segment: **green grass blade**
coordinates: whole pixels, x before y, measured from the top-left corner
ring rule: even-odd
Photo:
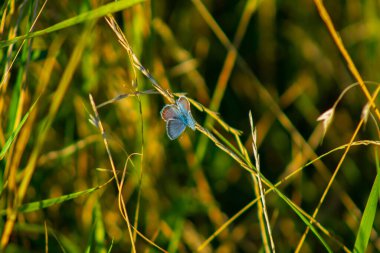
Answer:
[[[108,250],[108,253],[111,253],[112,251],[114,241],[112,238],[111,244]]]
[[[61,203],[69,200],[74,199],[79,197],[93,192],[101,188],[110,182],[111,181],[110,179],[107,183],[86,190],[73,193],[54,198],[47,199],[33,202],[21,205],[18,210],[19,212],[24,213],[36,211],[45,208],[49,207],[53,205]],[[4,215],[6,214],[6,210],[0,210],[0,215]]]
[[[0,197],[3,193],[4,185],[3,177],[3,174],[5,170],[5,162],[4,160],[0,160],[0,172],[1,170],[0,177]],[[0,220],[0,227],[1,227],[2,224]],[[0,233],[2,232],[0,228],[0,232]]]
[[[57,204],[76,198],[80,197],[80,196],[88,194],[99,189],[99,185],[98,187],[91,188],[86,190],[61,196],[56,198],[47,199],[45,200],[28,203],[21,206],[20,205],[19,212],[25,213],[28,212],[32,212],[38,210],[49,207],[53,205]]]
[[[17,71],[16,80],[14,84],[14,88],[12,92],[11,99],[9,107],[9,117],[7,129],[6,133],[8,134],[14,130],[14,125],[16,125],[19,120],[17,115],[21,109],[22,112],[23,105],[25,100],[22,98],[26,96],[22,96],[23,90],[24,83],[27,78],[27,75],[29,63],[29,56],[31,49],[31,47],[26,46],[22,48],[22,51],[20,60],[20,64]],[[27,8],[29,12],[28,16],[31,17],[33,16],[32,12],[31,3]],[[32,20],[29,19],[27,23],[27,30],[30,30],[31,26]]]
[[[232,145],[231,142],[230,142],[221,134],[215,129],[213,129],[213,133],[226,145],[241,158],[244,160],[246,160],[243,154]]]
[[[95,9],[78,15],[51,26],[45,29],[34,32],[16,37],[10,40],[4,41],[0,41],[0,48],[8,46],[17,42],[21,40],[43,35],[56,31],[90,20],[99,18],[111,13],[117,12],[132,6],[136,4],[145,1],[143,0],[126,0],[114,2],[107,4]]]
[[[15,129],[7,140],[0,153],[0,159],[1,161],[4,157],[6,153],[15,139],[16,137],[19,133],[22,127],[28,118],[31,112],[32,112],[40,97],[39,96],[36,100],[25,115],[24,116],[19,124],[16,129]]]
[[[99,202],[97,201],[95,205],[94,206],[92,214],[92,222],[93,226],[91,230],[90,236],[86,252],[95,252],[104,253],[106,252],[105,243],[106,233],[102,217],[102,212],[101,207]]]
[[[376,214],[377,208],[377,204],[379,200],[380,196],[380,179],[379,174],[377,174],[364,211],[356,238],[354,246],[353,252],[365,252],[369,241],[370,235],[373,225]]]
[[[318,232],[315,228],[309,221],[296,207],[282,192],[276,189],[278,188],[274,188],[277,193],[293,210],[301,219],[312,231],[315,235],[320,241],[328,252],[333,252],[326,242]]]
[[[281,198],[290,206],[301,219],[312,231],[315,235],[321,242],[324,246],[328,252],[332,252],[331,248],[328,245],[321,235],[318,232],[315,228],[308,220],[297,208],[283,193],[276,188],[274,188],[274,189]],[[229,145],[227,140],[225,138],[216,132],[216,134],[218,134],[218,137],[222,139],[223,141],[227,143],[228,146],[236,152],[237,155],[238,153],[240,157],[241,156],[243,155],[235,149],[231,144]],[[261,177],[264,179],[268,182],[270,181],[268,180],[266,180],[265,177]],[[247,162],[244,158],[242,159]]]
[[[182,218],[178,218],[180,219],[177,219],[174,226],[174,230],[172,235],[171,235],[169,244],[168,248],[168,252],[177,252],[179,243],[180,243],[181,239],[181,238],[183,235],[184,223],[185,223],[183,219]]]
[[[87,243],[87,247],[86,248],[85,253],[90,253],[92,249],[93,239],[94,241],[95,228],[96,224],[94,223],[97,221],[94,221],[94,217],[93,216],[93,221],[92,221],[93,223],[91,227],[90,233],[89,234],[89,238]]]

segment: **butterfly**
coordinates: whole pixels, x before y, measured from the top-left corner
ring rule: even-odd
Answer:
[[[166,128],[168,137],[173,140],[179,137],[183,132],[187,126],[194,130],[195,130],[195,125],[196,123],[191,114],[190,108],[190,104],[188,100],[185,96],[182,96],[177,99],[175,104],[165,105],[161,111],[161,115],[162,119],[166,122]]]

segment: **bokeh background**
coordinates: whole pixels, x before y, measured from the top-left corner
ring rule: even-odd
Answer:
[[[251,110],[257,130],[261,173],[274,183],[324,153],[349,142],[358,123],[367,100],[358,86],[351,88],[339,102],[332,122],[324,137],[322,124],[316,119],[332,106],[347,86],[356,82],[320,16],[313,1],[197,0],[189,1],[147,1],[113,14],[137,57],[164,89],[184,94],[216,112],[229,125],[242,131],[241,139],[253,160],[251,131],[248,114]],[[89,114],[93,114],[88,95],[92,94],[97,105],[120,95],[135,92],[134,70],[127,52],[119,43],[115,34],[102,17],[26,40],[16,58],[21,42],[1,48],[1,147],[40,94],[41,95],[32,112],[4,159],[0,161],[2,189],[0,197],[1,210],[10,210],[28,168],[34,168],[22,203],[62,197],[101,185],[113,176],[100,130],[89,122]],[[193,252],[230,218],[256,197],[251,175],[199,131],[187,130],[178,140],[170,141],[166,134],[165,123],[160,117],[160,109],[169,102],[159,94],[147,94],[123,99],[98,109],[119,178],[127,167],[122,193],[131,222],[138,216],[138,230],[168,252]],[[46,246],[50,252],[108,252],[129,252],[131,248],[127,226],[118,208],[118,190],[114,181],[100,189],[52,206],[27,213],[18,213],[6,252],[43,252]],[[330,236],[322,235],[333,250],[341,253],[343,244],[349,249],[353,248],[361,217],[376,174],[375,146],[360,145],[351,148],[317,216],[317,221],[330,232]],[[379,1],[325,1],[325,6],[348,51],[364,80],[374,82],[367,85],[372,93],[379,78]],[[309,215],[313,213],[342,155],[342,149],[319,159],[278,188]],[[255,252],[264,251],[256,204],[244,212],[211,241],[201,252]],[[293,252],[307,226],[277,194],[272,192],[266,198],[273,239],[278,252]],[[1,3],[1,42],[27,33],[44,2],[7,0]],[[32,31],[42,30],[82,13],[97,9],[109,1],[47,1]],[[195,120],[210,131],[215,129],[229,142],[237,148],[235,137],[193,106],[192,111]],[[300,252],[323,252],[325,248],[313,233],[309,232]],[[371,118],[355,140],[378,140],[377,126]],[[374,253],[380,250],[378,231],[380,221],[377,214],[367,250]],[[154,89],[151,82],[136,69],[138,91]],[[138,235],[136,241],[137,252],[160,252]],[[9,217],[3,211],[0,223],[2,233]],[[14,58],[11,70],[6,72]]]

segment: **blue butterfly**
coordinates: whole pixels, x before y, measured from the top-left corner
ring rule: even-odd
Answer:
[[[173,140],[179,137],[183,132],[187,126],[194,130],[195,130],[195,125],[196,123],[191,114],[190,108],[190,104],[187,98],[183,96],[178,98],[175,104],[165,105],[161,111],[161,117],[166,123],[167,134],[170,139]]]

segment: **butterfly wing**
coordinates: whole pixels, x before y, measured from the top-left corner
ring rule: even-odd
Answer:
[[[171,119],[167,121],[166,129],[167,127],[167,134],[170,139],[173,140],[179,137],[182,133],[185,130],[186,126],[183,121],[182,121],[179,119]]]
[[[180,96],[182,97],[179,97],[176,103],[177,103],[177,105],[186,111],[190,111],[190,104],[188,100],[185,96]]]
[[[166,121],[174,119],[178,119],[179,117],[180,112],[177,107],[176,105],[167,105],[165,106],[164,106],[160,113],[163,120]]]
[[[189,110],[186,115],[186,120],[187,126],[189,126],[194,132],[195,128],[195,123],[196,123],[192,116],[191,112]]]
[[[184,119],[185,124],[191,128],[193,130],[195,130],[195,121],[192,116],[190,109],[190,104],[187,98],[183,96],[181,96],[177,101],[178,108],[180,109],[181,115]]]

